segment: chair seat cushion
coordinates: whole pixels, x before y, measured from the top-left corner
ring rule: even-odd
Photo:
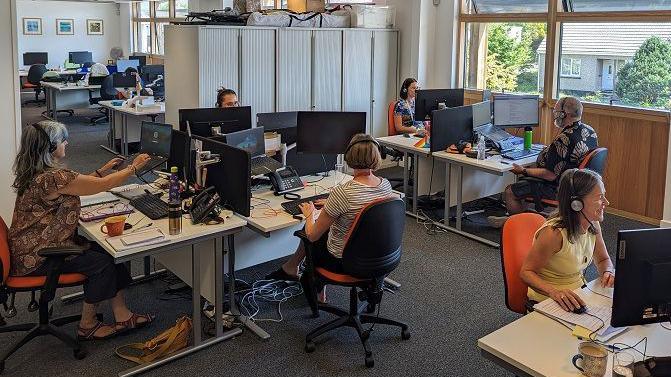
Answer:
[[[30,88],[37,88],[38,86],[39,85],[35,85],[28,82],[26,82],[23,84],[23,88],[27,89]]]
[[[46,276],[9,276],[6,281],[6,286],[10,288],[20,289],[35,288],[41,288],[46,282]],[[86,276],[78,273],[61,274],[58,283],[60,285],[72,285],[80,283],[86,280]]]
[[[371,280],[369,279],[360,279],[349,275],[336,273],[329,271],[321,267],[316,267],[315,270],[317,273],[325,278],[334,282],[349,284],[364,282]]]

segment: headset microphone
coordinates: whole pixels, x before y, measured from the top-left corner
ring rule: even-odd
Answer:
[[[596,230],[591,220],[589,220],[582,210],[579,211],[585,219],[589,224],[589,229],[592,233],[596,233]]]

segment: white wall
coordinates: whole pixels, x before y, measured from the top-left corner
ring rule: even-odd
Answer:
[[[109,58],[109,52],[112,47],[121,46],[119,5],[111,3],[17,0],[17,22],[19,57],[19,63],[22,63],[22,53],[32,51],[41,52],[45,51],[49,53],[49,67],[62,66],[70,51],[92,51],[94,61],[106,63]],[[23,35],[22,17],[37,17],[42,18],[43,35]],[[74,19],[74,35],[56,35],[56,18]],[[104,35],[88,35],[86,28],[86,19],[103,19]],[[124,37],[130,39],[130,33]],[[124,50],[125,55],[128,55],[128,50]],[[129,24],[129,18],[125,21]]]
[[[119,21],[118,25],[119,31],[119,43],[117,46],[122,48],[125,56],[131,55],[132,51],[132,28],[133,26],[131,21],[132,17],[131,8],[131,3],[120,3],[119,6]]]

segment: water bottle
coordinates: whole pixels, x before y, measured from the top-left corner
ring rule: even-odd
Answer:
[[[525,128],[524,135],[524,149],[529,150],[531,149],[532,145],[532,141],[533,133],[531,128]]]
[[[484,135],[480,135],[479,138],[477,146],[477,159],[480,160],[484,160],[486,157],[486,153],[485,140]]]
[[[169,198],[168,202],[169,206],[169,212],[168,216],[169,224],[169,235],[177,235],[181,233],[181,201],[179,191],[179,181],[177,173],[179,168],[173,166],[170,170]]]

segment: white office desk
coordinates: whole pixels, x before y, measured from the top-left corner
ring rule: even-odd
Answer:
[[[79,74],[78,73],[76,69],[71,69],[69,70],[49,70],[52,72],[56,72],[60,75],[63,76]],[[17,72],[19,73],[19,77],[28,77],[28,72],[30,71],[21,69]]]
[[[45,82],[41,80],[40,84],[45,89],[46,105],[47,110],[45,113],[45,117],[52,120],[57,121],[59,117],[57,113],[59,104],[59,98],[65,101],[60,105],[71,107],[84,107],[88,108],[89,104],[89,91],[97,91],[100,89],[100,85],[78,85],[70,83]],[[85,93],[87,96],[81,96],[80,93]]]
[[[478,344],[482,355],[519,376],[577,377],[582,375],[572,364],[571,358],[577,353],[577,346],[582,341],[573,336],[567,327],[541,314],[533,312],[479,339]],[[619,343],[633,345],[644,337],[648,338],[647,349],[647,356],[671,356],[671,332],[662,328],[659,323],[641,326],[634,326],[610,340],[608,344]],[[591,304],[612,305],[612,301],[585,290],[587,308]],[[606,377],[611,377],[612,361],[612,354],[609,354]],[[595,291],[612,295],[612,289],[602,289],[596,284]],[[642,356],[630,350],[639,361]],[[589,282],[590,287],[594,287],[595,282]],[[637,349],[643,351],[642,343]]]
[[[199,279],[195,279],[192,285],[193,297],[192,314],[193,326],[193,341],[192,345],[164,359],[134,367],[119,373],[120,377],[130,376],[142,373],[220,342],[238,335],[242,332],[239,328],[224,332],[221,318],[223,313],[223,282],[224,252],[228,255],[230,269],[232,272],[235,258],[234,235],[240,232],[247,223],[243,218],[233,217],[221,224],[213,225],[192,225],[189,219],[182,219],[182,231],[180,235],[168,237],[169,242],[118,252],[104,240],[107,236],[100,231],[101,222],[80,222],[79,229],[83,235],[101,245],[114,259],[114,263],[123,263],[133,259],[162,253],[169,254],[179,249],[188,248],[190,255],[191,274],[195,277],[207,272],[202,270],[202,263],[201,254],[213,258],[214,262],[204,268],[213,270],[213,277],[211,281],[215,306],[215,323],[216,335],[206,340],[201,340],[201,303],[202,289]],[[168,235],[168,218],[153,220],[153,226],[159,228]],[[235,305],[234,294],[235,290],[234,284],[230,284],[228,293],[233,314],[239,313]],[[136,226],[141,226],[151,221],[145,218]]]
[[[101,101],[97,104],[109,110],[109,124],[110,130],[108,136],[109,149],[115,149],[117,117],[120,119],[121,143],[121,149],[120,153],[125,156],[128,156],[129,130],[129,118],[136,118],[140,119],[144,117],[150,117],[153,121],[160,115],[165,114],[165,103],[157,101],[156,105],[146,108],[132,108],[125,106],[113,106],[111,101]],[[139,121],[133,124],[139,125]],[[136,128],[139,130],[139,126]]]

